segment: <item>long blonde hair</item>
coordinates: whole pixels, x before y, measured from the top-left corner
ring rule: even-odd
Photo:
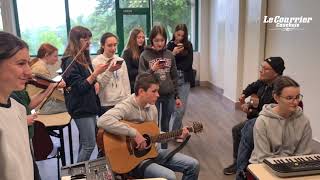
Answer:
[[[129,38],[125,49],[131,49],[132,53],[132,56],[134,60],[139,60],[140,54],[140,49],[137,43],[137,38],[138,34],[142,32],[143,34],[144,32],[142,28],[135,28],[131,30]],[[144,47],[145,45],[145,41],[144,44],[141,46]]]

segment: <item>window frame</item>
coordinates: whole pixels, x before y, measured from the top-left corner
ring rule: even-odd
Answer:
[[[118,23],[123,23],[123,15],[134,14],[149,13],[149,18],[147,15],[147,26],[148,24],[152,26],[153,26],[153,19],[152,4],[152,0],[149,0],[149,8],[120,8],[119,4],[119,0],[115,0],[116,18],[117,34],[123,33],[123,27],[121,31],[120,31],[118,27]],[[195,20],[193,23],[194,27],[194,31],[190,31],[192,32],[192,36],[194,36],[194,51],[198,51],[199,27],[199,0],[194,0],[195,5],[194,12],[195,16]],[[13,9],[15,24],[16,31],[16,35],[21,38],[21,33],[19,21],[18,11],[17,4],[17,0],[12,1],[13,5]],[[66,16],[65,20],[67,32],[67,38],[68,36],[71,28],[71,24],[69,6],[69,0],[64,0],[65,6],[65,12]],[[124,39],[122,38],[123,39],[119,39],[119,50],[123,51],[122,50],[124,46]],[[149,35],[151,28],[146,30],[146,35]],[[91,53],[91,55],[98,55],[95,53]],[[33,56],[35,55],[30,55]]]

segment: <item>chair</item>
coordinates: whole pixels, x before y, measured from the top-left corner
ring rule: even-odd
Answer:
[[[70,159],[71,165],[73,162],[73,156],[72,137],[71,123],[71,118],[67,111],[63,113],[59,113],[46,115],[38,115],[37,120],[43,123],[45,126],[48,132],[51,137],[56,137],[60,139],[60,148],[61,162],[62,166],[66,166],[66,157],[64,139],[64,135],[63,131],[64,127],[68,127],[69,142],[70,154]]]
[[[60,164],[61,152],[61,148],[59,147],[57,147],[57,151],[52,156],[50,155],[53,150],[54,150],[54,146],[52,141],[50,137],[46,128],[42,122],[36,121],[34,123],[34,135],[32,139],[33,148],[34,152],[34,156],[36,161],[40,161],[55,158],[57,158],[57,170],[58,178],[60,178]]]

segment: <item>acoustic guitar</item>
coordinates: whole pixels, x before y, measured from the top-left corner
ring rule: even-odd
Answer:
[[[156,123],[152,121],[140,123],[135,123],[122,120],[124,121],[120,121],[127,124],[131,127],[136,129],[137,131],[141,133],[146,140],[147,144],[147,148],[142,150],[136,148],[137,145],[132,137],[116,135],[105,132],[101,127],[98,132],[97,139],[97,143],[99,148],[104,150],[105,155],[108,157],[113,172],[121,174],[127,173],[134,169],[138,165],[144,160],[157,157],[158,153],[155,146],[155,143],[165,141],[169,139],[180,136],[182,133],[182,129],[160,134],[160,131]],[[197,133],[203,131],[203,125],[198,122],[193,122],[193,127],[186,127],[191,132]]]

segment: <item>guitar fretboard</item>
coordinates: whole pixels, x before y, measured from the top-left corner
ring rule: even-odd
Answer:
[[[160,134],[156,136],[151,137],[151,139],[152,143],[161,142],[172,138],[177,137],[181,135],[183,131],[182,129],[178,129],[180,130],[176,130],[169,132]],[[188,132],[193,132],[193,128],[189,127],[186,128],[190,131]]]

